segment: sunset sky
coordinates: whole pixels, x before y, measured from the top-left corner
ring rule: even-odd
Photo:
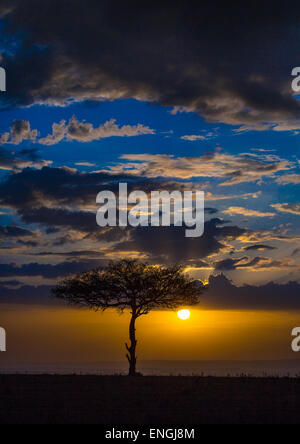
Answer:
[[[51,289],[62,277],[104,265],[111,259],[138,257],[155,264],[183,263],[190,274],[211,284],[199,307],[194,308],[189,321],[180,321],[173,312],[156,312],[139,320],[138,333],[143,345],[139,354],[142,359],[194,360],[235,359],[247,360],[297,358],[290,350],[291,330],[300,323],[300,98],[292,90],[292,69],[299,65],[300,11],[272,5],[272,15],[267,2],[261,2],[261,13],[242,4],[231,9],[227,6],[217,8],[208,2],[192,8],[180,1],[162,9],[152,2],[112,1],[80,0],[2,0],[0,8],[0,64],[7,72],[7,93],[0,93],[0,326],[5,328],[11,345],[0,361],[15,366],[32,362],[47,363],[107,361],[123,359],[128,319],[110,311],[103,315],[67,308],[48,297]],[[119,182],[128,182],[130,190],[205,190],[206,220],[204,236],[197,239],[185,239],[184,228],[99,228],[96,223],[96,195],[103,190],[117,191]]]

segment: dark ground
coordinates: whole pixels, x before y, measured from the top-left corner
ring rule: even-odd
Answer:
[[[245,424],[300,423],[300,379],[250,378],[165,377],[143,377],[131,378],[119,376],[44,376],[0,375],[0,424],[7,424],[139,424],[164,424],[173,425],[206,424]]]

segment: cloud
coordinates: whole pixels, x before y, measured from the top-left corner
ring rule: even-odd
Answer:
[[[216,254],[226,248],[226,244],[231,240],[237,239],[247,233],[248,231],[237,226],[226,226],[221,219],[215,218],[205,223],[204,235],[200,238],[192,239],[185,238],[185,227],[161,227],[157,228],[153,227],[147,228],[140,227],[136,229],[129,230],[129,237],[118,243],[114,250],[121,255],[125,252],[132,251],[138,251],[146,254],[151,261],[162,263],[174,263],[178,262],[183,263],[195,264],[199,261],[211,255]]]
[[[271,310],[269,311],[284,310],[290,311],[300,309],[300,284],[296,282],[291,282],[284,284],[278,284],[271,282],[265,285],[257,286],[248,285],[239,287],[235,285],[222,274],[210,277],[208,289],[203,296],[200,307],[203,309],[220,310]],[[60,305],[59,301],[50,297],[51,293],[51,286],[37,286],[23,285],[18,288],[14,289],[7,288],[6,284],[0,282],[0,304],[15,304]]]
[[[109,190],[118,194],[120,182],[128,183],[128,191],[143,190],[148,193],[154,190],[165,190],[172,191],[176,189],[183,191],[187,189],[194,189],[196,185],[164,180],[160,180],[128,174],[125,172],[121,174],[112,174],[104,171],[87,173],[64,167],[45,167],[39,170],[28,169],[8,175],[0,184],[0,205],[4,207],[20,210],[27,209],[31,211],[38,208],[48,207],[48,209],[60,208],[64,208],[70,212],[79,210],[80,211],[94,212],[97,210],[96,201],[96,197],[99,192],[105,190]]]
[[[133,137],[143,135],[151,135],[156,134],[154,130],[147,126],[140,124],[134,126],[128,125],[120,126],[116,124],[116,120],[112,119],[95,128],[92,124],[85,122],[80,122],[73,116],[69,122],[62,121],[58,124],[54,123],[52,127],[52,134],[38,140],[39,144],[51,146],[56,144],[64,140],[71,141],[85,142],[85,143],[105,138],[116,137]]]
[[[271,205],[272,207],[281,212],[288,213],[296,215],[300,215],[300,204],[298,203],[279,203],[281,204],[277,204]]]
[[[292,175],[287,175],[277,178],[276,182],[282,185],[295,184],[300,184],[300,174],[290,174]]]
[[[215,270],[220,271],[227,271],[239,269],[244,268],[251,268],[260,263],[264,258],[257,257],[253,259],[249,259],[248,257],[241,257],[243,258],[235,259],[227,259],[219,261],[215,263]]]
[[[98,260],[88,260],[81,262],[65,262],[54,265],[50,264],[45,264],[33,263],[25,264],[18,266],[15,264],[0,264],[0,278],[15,277],[29,277],[38,276],[49,279],[63,277],[68,275],[73,274],[84,272],[94,268],[96,268],[103,264],[100,259]]]
[[[74,164],[77,166],[81,166],[90,167],[94,167],[97,165],[92,163],[86,162],[78,162]]]
[[[5,240],[8,238],[16,238],[29,237],[35,234],[32,231],[25,228],[20,227],[16,226],[0,226],[0,239]]]
[[[233,132],[238,133],[240,133],[252,131],[269,131],[267,130],[281,132],[286,131],[290,131],[297,132],[300,128],[300,124],[298,120],[291,120],[287,119],[286,121],[282,122],[278,122],[277,124],[267,123],[258,123],[247,125],[248,124],[240,126],[238,129],[233,130]]]
[[[268,246],[266,245],[259,244],[250,246],[244,248],[245,251],[260,251],[269,250],[271,251],[277,249],[274,247]]]
[[[38,159],[34,154],[33,150],[24,150],[16,154],[5,149],[0,146],[0,170],[4,170],[11,171],[9,170],[19,171],[25,168],[33,168],[40,169],[44,167],[52,164],[52,161],[42,160]]]
[[[250,198],[257,199],[261,196],[262,192],[260,191],[258,192],[252,193],[248,193],[233,195],[217,195],[210,192],[206,192],[206,196],[205,197],[207,201],[218,201],[236,199],[248,199]]]
[[[185,179],[200,178],[216,178],[226,180],[220,185],[228,186],[246,182],[256,182],[268,177],[272,178],[279,172],[288,170],[291,166],[290,162],[269,156],[262,156],[263,160],[250,157],[246,155],[233,155],[218,152],[205,154],[199,157],[176,157],[172,155],[132,154],[125,154],[120,157],[125,161],[114,166],[108,167],[108,171],[113,174],[123,174],[125,173],[152,178],[157,177]]]
[[[231,216],[238,215],[244,216],[247,217],[256,217],[260,218],[269,217],[275,217],[276,215],[275,213],[263,212],[262,212],[255,210],[248,209],[241,207],[233,207],[233,206],[228,208],[228,209],[223,211],[223,213]]]
[[[43,209],[45,215],[48,209],[49,217],[51,212],[65,210],[68,218],[74,211],[85,212],[88,218],[90,213],[94,212],[94,217],[97,209],[96,202],[96,196],[101,191],[109,189],[117,194],[119,190],[119,182],[127,182],[129,192],[142,189],[146,192],[150,192],[157,189],[168,190],[173,190],[175,186],[173,182],[161,182],[146,178],[123,174],[118,175],[114,175],[103,172],[95,172],[87,173],[67,168],[55,168],[45,167],[39,170],[28,169],[8,175],[4,180],[0,182],[0,205],[6,208],[10,208],[19,211],[21,215],[23,211],[27,210],[27,214],[34,214],[38,209]],[[183,184],[176,184],[176,189],[180,190]],[[42,214],[35,216],[44,219]],[[84,214],[79,215],[84,220]]]
[[[89,142],[112,137],[132,137],[144,135],[151,135],[155,134],[155,130],[141,124],[133,125],[127,125],[119,126],[114,118],[95,128],[92,124],[84,122],[80,122],[73,116],[68,123],[63,120],[59,123],[53,123],[52,128],[52,133],[43,138],[38,138],[38,130],[31,130],[30,122],[22,120],[15,120],[12,125],[9,132],[0,135],[0,144],[11,144],[18,145],[26,141],[37,143],[48,146],[55,145],[63,141],[68,141]]]
[[[214,270],[214,262],[220,262],[217,269],[224,270],[239,268],[243,269],[272,270],[292,267],[291,263],[286,262],[282,259],[270,260],[266,258],[259,258],[255,264],[252,258],[243,261],[237,259],[222,263],[217,255],[233,252],[235,248],[242,249],[247,242],[252,244],[247,251],[268,250],[264,243],[274,240],[288,242],[297,242],[294,236],[288,236],[284,229],[276,231],[252,231],[226,222],[219,218],[206,221],[204,235],[200,238],[188,240],[185,236],[185,227],[133,228],[122,229],[118,227],[110,227],[102,229],[96,225],[96,206],[95,197],[100,191],[109,189],[117,193],[119,184],[123,181],[129,183],[129,190],[142,189],[148,192],[157,189],[174,189],[174,183],[138,176],[115,175],[102,172],[83,173],[73,169],[44,167],[40,170],[27,169],[7,176],[0,183],[0,206],[15,211],[20,221],[28,226],[34,226],[39,235],[35,238],[29,229],[28,238],[16,237],[16,248],[20,248],[23,255],[45,251],[52,255],[55,263],[55,253],[78,259],[82,257],[80,250],[76,256],[75,251],[78,247],[82,251],[99,251],[99,256],[104,260],[126,256],[130,257],[135,256],[146,258],[153,263],[180,263],[197,267]],[[3,240],[14,239],[14,232],[3,229]],[[206,213],[214,214],[216,209],[208,207]],[[68,249],[72,249],[73,255],[67,256]],[[84,257],[96,258],[93,254]],[[187,185],[181,182],[182,187]]]
[[[64,168],[52,168],[46,167],[40,170],[32,170],[26,169],[21,172],[9,175],[0,184],[0,205],[16,212],[21,221],[29,226],[38,225],[41,230],[46,230],[46,235],[50,235],[49,243],[56,251],[63,246],[80,240],[88,251],[98,242],[111,245],[105,254],[126,254],[130,252],[140,252],[154,261],[163,262],[186,262],[201,260],[214,254],[234,249],[230,242],[235,240],[244,244],[250,242],[256,245],[262,245],[266,242],[277,240],[287,242],[296,242],[295,237],[279,231],[254,232],[234,225],[228,225],[220,219],[213,219],[206,222],[204,236],[198,239],[185,239],[184,227],[157,228],[153,227],[122,230],[118,227],[103,229],[97,226],[95,216],[97,208],[95,197],[100,191],[109,189],[117,194],[119,182],[123,181],[129,183],[129,190],[142,189],[148,192],[157,189],[174,189],[174,183],[164,182],[132,175],[114,175],[103,172],[97,173],[84,173]],[[207,213],[214,214],[217,210],[207,206]],[[59,237],[54,240],[51,236],[59,232]],[[72,233],[72,238],[65,236]]]
[[[296,131],[300,129],[300,125],[299,121],[290,121],[286,122],[283,122],[278,124],[273,127],[273,130],[276,131],[280,132],[281,131]]]
[[[193,142],[201,140],[204,141],[202,140],[207,140],[207,137],[202,135],[184,135],[186,136],[182,136],[181,139],[184,140],[188,141]]]
[[[83,232],[95,232],[98,228],[96,222],[96,218],[95,213],[85,211],[75,210],[72,211],[64,208],[57,208],[40,207],[36,208],[25,208],[19,212],[23,222],[27,224],[38,224],[46,226],[51,226],[68,228]]]
[[[87,0],[83,9],[81,0],[73,0],[71,5],[72,17],[70,21],[70,1],[62,0],[56,5],[54,12],[52,0],[43,0],[43,8],[37,15],[31,12],[37,9],[38,0],[12,0],[1,8],[5,14],[8,6],[11,11],[6,17],[9,32],[23,37],[23,41],[12,54],[4,54],[9,80],[8,88],[9,94],[1,98],[5,105],[28,105],[34,103],[66,104],[86,100],[112,100],[118,98],[133,98],[155,102],[173,108],[173,112],[192,111],[204,116],[209,121],[226,123],[239,126],[243,125],[276,124],[281,127],[287,122],[295,122],[299,118],[300,106],[291,89],[290,67],[294,66],[299,36],[300,14],[296,8],[283,8],[279,5],[272,4],[272,17],[269,13],[270,2],[262,1],[258,12],[257,5],[248,4],[232,5],[217,11],[214,2],[205,2],[186,9],[185,2],[164,5],[152,3],[144,4],[129,0],[125,8],[122,0],[108,1]],[[241,72],[241,66],[247,67]]]
[[[46,167],[40,170],[32,170],[26,169],[21,172],[9,175],[0,184],[0,206],[14,210],[22,222],[29,225],[38,224],[41,229],[62,230],[73,230],[80,234],[82,238],[88,235],[94,241],[117,242],[126,235],[122,229],[100,229],[96,222],[96,212],[98,208],[96,204],[96,197],[99,192],[108,189],[118,194],[120,182],[127,182],[129,192],[140,188],[146,192],[158,189],[165,190],[174,190],[174,184],[169,182],[160,182],[149,179],[123,175],[113,175],[105,173],[82,173],[75,170],[63,168],[52,168]],[[181,189],[182,184],[177,184],[176,189]]]
[[[0,144],[11,144],[18,145],[24,141],[28,141],[35,142],[38,135],[38,130],[31,130],[30,122],[22,120],[15,120],[12,125],[9,132],[5,133],[0,136]]]
[[[16,289],[6,288],[8,287],[0,282],[0,304],[16,304],[45,305],[49,305],[53,304],[58,305],[59,303],[51,297],[51,286],[39,286],[23,285]]]
[[[11,287],[16,287],[21,285],[21,283],[19,281],[15,280],[10,280],[8,281],[0,281],[0,286]]]
[[[12,11],[13,9],[11,6],[10,8],[8,4],[4,4],[0,6],[0,18],[4,18],[5,16],[6,15]],[[2,3],[7,3],[7,0],[3,0],[5,1]]]
[[[203,298],[202,305],[211,309],[230,309],[253,310],[300,310],[300,284],[296,282],[290,282],[286,284],[277,284],[272,282],[265,285],[257,286],[246,285],[241,287],[236,286],[223,275],[211,276],[209,283],[209,288],[206,296]]]
[[[0,182],[0,202],[2,206],[20,210],[27,208],[31,210],[47,205],[50,210],[51,207],[78,206],[95,205],[95,200],[98,192],[107,189],[109,183],[113,191],[118,189],[118,181],[129,179],[125,175],[113,176],[103,173],[79,173],[78,171],[65,168],[55,168],[45,167],[40,170],[33,170],[27,169],[8,176],[4,181]]]
[[[243,269],[256,270],[273,270],[287,268],[298,268],[290,259],[278,259],[274,260],[269,258],[261,257],[249,258],[245,257],[234,259],[230,258],[215,262],[215,270],[220,271],[230,271]]]
[[[205,212],[211,215],[213,215],[217,213],[218,213],[219,210],[215,208],[207,207],[205,207]]]

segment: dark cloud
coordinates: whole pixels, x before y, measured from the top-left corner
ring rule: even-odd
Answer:
[[[14,120],[9,132],[1,135],[0,139],[0,143],[10,143],[16,145],[18,145],[24,141],[30,141],[34,142],[37,138],[38,134],[37,130],[31,130],[30,123],[29,121],[19,120]]]
[[[29,159],[33,161],[38,159],[38,155],[39,149],[33,148],[30,148],[26,149],[22,149],[19,153],[19,155],[23,156],[27,156]]]
[[[61,228],[70,228],[90,234],[95,233],[104,240],[115,240],[113,236],[123,237],[122,230],[101,230],[96,223],[96,212],[98,208],[96,204],[96,196],[100,191],[109,190],[118,194],[119,190],[119,183],[123,181],[128,184],[128,192],[138,189],[143,190],[147,193],[157,189],[173,191],[175,186],[173,182],[148,179],[141,177],[123,174],[109,174],[104,172],[94,173],[82,173],[66,168],[55,168],[45,167],[40,170],[25,169],[21,172],[9,175],[5,180],[0,183],[0,205],[16,210],[22,221],[28,224],[41,224],[48,230],[46,234],[53,234]],[[184,189],[186,185],[176,183],[176,189]],[[94,211],[84,209],[88,207],[94,208]]]
[[[116,243],[115,247],[111,247],[112,250],[121,254],[127,252],[141,252],[147,254],[150,260],[162,263],[170,261],[175,262],[198,261],[212,254],[217,253],[226,246],[221,242],[235,239],[250,231],[235,226],[224,226],[224,222],[220,219],[213,219],[205,223],[205,227],[204,236],[193,239],[185,237],[185,227],[147,227],[127,228],[113,227],[101,228],[96,225],[95,213],[90,213],[77,211],[70,211],[63,209],[39,208],[37,209],[28,209],[22,210],[22,220],[29,224],[40,224],[58,227],[64,230],[68,229],[72,229],[86,234],[85,239],[91,239],[96,241],[111,242]],[[60,246],[70,242],[69,237],[63,236],[53,243],[53,246]]]
[[[185,237],[185,227],[161,227],[157,228],[153,227],[146,228],[140,227],[130,230],[130,235],[129,239],[119,243],[114,249],[122,253],[124,251],[138,251],[148,254],[152,261],[157,261],[161,263],[167,262],[196,263],[201,260],[212,254],[220,252],[225,246],[222,241],[227,241],[235,239],[249,231],[235,226],[224,226],[224,222],[220,219],[213,219],[205,223],[204,236],[192,239]]]
[[[8,288],[0,282],[0,304],[26,304],[33,305],[31,304],[42,305],[46,305],[53,304],[58,305],[59,301],[54,300],[51,296],[51,286],[38,286],[36,287],[28,285],[20,286],[19,288],[15,289]]]
[[[4,240],[10,238],[16,238],[29,237],[34,235],[34,233],[30,230],[21,227],[15,226],[0,226],[0,239]]]
[[[293,251],[292,256],[297,256],[300,252],[300,248],[297,248]]]
[[[296,282],[290,282],[286,284],[277,284],[272,282],[261,286],[253,286],[247,285],[240,287],[236,286],[223,275],[212,276],[209,281],[209,288],[203,295],[199,308],[219,310],[226,309],[233,310],[300,310],[300,284]],[[52,287],[48,286],[21,286],[16,289],[10,289],[0,282],[0,304],[7,303],[48,305],[51,304],[61,305],[60,302],[50,296]]]
[[[72,229],[84,234],[86,239],[117,243],[114,251],[123,252],[141,252],[147,254],[151,260],[178,262],[179,261],[200,260],[213,253],[217,253],[224,248],[223,240],[235,239],[244,234],[248,233],[248,230],[233,226],[225,226],[223,221],[217,218],[206,222],[204,235],[197,239],[189,239],[185,237],[185,228],[181,227],[153,228],[155,227],[131,229],[111,228],[102,229],[96,225],[96,207],[95,199],[98,192],[104,189],[109,189],[118,193],[119,182],[123,180],[129,183],[129,189],[142,189],[147,192],[156,189],[170,188],[171,184],[167,182],[163,183],[133,176],[112,175],[104,173],[96,173],[86,174],[63,168],[44,168],[40,170],[25,170],[20,173],[10,175],[0,186],[0,205],[16,209],[22,221],[28,224],[38,224],[51,231]],[[81,206],[92,206],[95,205],[95,212],[77,209]],[[62,236],[59,241],[60,245],[64,243]]]
[[[72,274],[84,272],[97,267],[104,265],[100,258],[99,260],[88,260],[80,262],[65,262],[54,265],[48,264],[43,264],[35,263],[25,264],[18,266],[15,264],[0,264],[0,277],[30,277],[39,276],[50,279],[55,278],[63,277]]]
[[[49,256],[61,256],[74,258],[87,257],[99,258],[99,251],[89,250],[79,250],[77,251],[73,251],[57,252],[43,251],[35,253],[31,253],[32,256],[48,257]]]
[[[231,271],[246,268],[261,270],[274,269],[293,268],[297,267],[289,258],[285,259],[272,260],[272,259],[264,257],[256,257],[252,259],[247,257],[241,257],[243,258],[233,259],[230,258],[215,262],[215,269],[218,271]]]
[[[201,305],[211,308],[220,309],[251,309],[255,310],[259,309],[274,310],[300,310],[300,284],[296,282],[292,282],[285,284],[277,284],[272,282],[268,284],[260,286],[253,286],[247,285],[240,287],[236,286],[223,275],[210,278],[209,289],[207,293],[204,297]]]
[[[10,287],[12,286],[14,287],[19,286],[22,284],[19,281],[15,280],[11,280],[9,281],[0,281],[0,286],[6,286]]]
[[[103,173],[87,174],[64,168],[53,168],[45,167],[39,170],[26,169],[19,173],[11,174],[0,184],[0,205],[14,209],[23,221],[29,224],[42,224],[49,230],[48,234],[56,232],[61,228],[73,228],[79,231],[88,232],[95,232],[97,228],[96,219],[96,195],[105,188],[117,192],[120,180],[129,181],[133,178],[117,175],[113,176]],[[79,206],[89,206],[95,206],[95,213],[81,210]],[[72,210],[68,207],[75,208]]]
[[[40,208],[32,209],[29,208],[23,209],[18,213],[22,216],[22,220],[28,224],[36,224],[66,228],[71,228],[83,232],[93,232],[97,231],[96,217],[95,213],[80,211],[71,211],[66,209],[41,207]]]
[[[259,244],[250,246],[244,248],[245,251],[262,251],[269,250],[271,251],[276,249],[275,247]]]
[[[15,153],[5,149],[0,146],[0,170],[13,170],[17,171],[27,167],[41,168],[50,164],[51,162],[38,159],[38,157],[33,150],[24,150],[18,153]]]
[[[242,257],[244,258],[234,259],[230,259],[230,258],[216,262],[215,267],[216,271],[229,271],[234,270],[238,268],[245,268],[252,267],[259,264],[262,260],[266,260],[263,258],[257,257],[253,259],[249,259],[248,257]]]
[[[95,100],[132,97],[159,102],[164,105],[186,108],[197,112],[211,120],[237,124],[255,125],[264,122],[280,122],[298,118],[300,113],[300,105],[292,95],[290,84],[291,67],[295,66],[295,56],[298,52],[300,8],[289,8],[273,2],[222,4],[207,1],[196,4],[182,1],[172,2],[142,2],[114,0],[86,0],[83,5],[82,0],[43,0],[43,7],[40,0],[11,0],[8,5],[13,10],[6,18],[10,25],[6,32],[19,33],[27,40],[19,47],[14,56],[4,56],[4,64],[7,68],[9,94],[5,96],[7,104],[30,104],[34,102],[60,102],[74,98],[78,100]]]
[[[39,246],[39,242],[37,241],[26,241],[19,239],[17,242],[17,244],[28,248],[34,248]]]
[[[65,168],[55,168],[45,167],[39,170],[26,169],[19,173],[9,175],[4,181],[0,183],[0,201],[1,205],[15,208],[19,210],[26,209],[39,208],[45,206],[45,203],[60,206],[79,206],[96,205],[96,196],[100,191],[109,189],[114,192],[118,193],[119,187],[119,182],[123,181],[129,184],[128,189],[143,189],[145,192],[154,190],[155,182],[146,179],[124,174],[117,174],[113,175],[106,173],[79,173],[78,171]]]
[[[216,215],[214,214],[218,213],[219,210],[215,208],[206,207],[205,210],[205,212],[211,215]]]

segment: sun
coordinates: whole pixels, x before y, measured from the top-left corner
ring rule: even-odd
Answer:
[[[189,319],[191,314],[189,310],[185,309],[178,311],[178,314],[179,319],[184,320],[185,320]]]

